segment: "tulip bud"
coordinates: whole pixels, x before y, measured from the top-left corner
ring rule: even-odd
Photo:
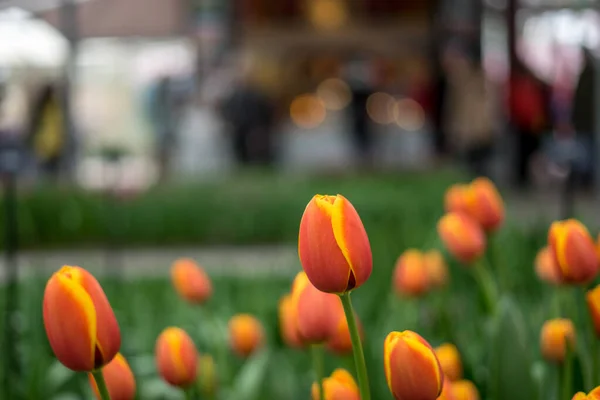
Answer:
[[[384,365],[387,382],[391,392],[396,400],[414,399],[425,400],[436,400],[441,393],[444,380],[444,375],[434,351],[426,340],[419,335],[411,331],[391,332],[384,341]]]
[[[335,322],[336,310],[337,305],[341,303],[340,298],[336,295],[320,291],[309,282],[308,282],[298,294],[297,307],[297,323],[298,331],[303,342],[313,344],[323,343],[329,339],[333,332]]]
[[[436,250],[430,250],[424,254],[425,262],[426,269],[428,274],[430,285],[435,288],[440,288],[444,286],[448,283],[448,268],[446,263],[440,251]]]
[[[416,297],[425,293],[429,288],[429,278],[423,254],[419,250],[413,249],[409,249],[402,254],[397,260],[393,278],[394,287],[397,294],[401,296]]]
[[[600,386],[593,389],[587,396],[585,393],[581,392],[575,394],[572,400],[600,400]]]
[[[323,380],[324,398],[326,400],[360,400],[360,395],[358,386],[352,375],[345,369],[338,368],[331,375]],[[312,388],[312,400],[320,400],[320,392],[318,383],[313,383]]]
[[[554,256],[550,247],[547,246],[539,250],[535,260],[535,270],[537,275],[539,279],[545,282],[552,284],[557,285],[561,283],[561,278],[558,265],[557,264]]]
[[[578,221],[574,219],[563,221],[556,221],[550,227],[548,240],[558,265],[558,269],[562,282],[578,284],[590,282],[597,276],[599,269],[599,262],[595,244],[586,227]]]
[[[438,232],[442,241],[447,249],[456,259],[465,264],[470,264],[478,259],[484,254],[486,243],[484,232],[478,224],[470,217],[465,214],[457,213],[446,213],[439,221],[437,226]]]
[[[576,339],[576,333],[573,323],[567,319],[554,319],[545,322],[542,328],[540,340],[541,344],[541,351],[543,356],[549,361],[561,363],[564,361],[568,346],[571,352],[574,348]]]
[[[264,342],[264,334],[262,325],[254,316],[247,314],[238,314],[230,319],[229,324],[229,333],[230,345],[233,351],[240,357],[248,357],[263,346]]]
[[[481,225],[484,230],[489,232],[497,229],[502,223],[504,219],[504,205],[501,197],[492,181],[487,178],[481,177],[474,180],[468,187],[467,194],[466,193],[468,214],[476,220]]]
[[[159,373],[164,380],[171,385],[183,388],[191,385],[195,382],[197,374],[198,354],[197,350],[192,340],[184,330],[174,327],[169,327],[164,330],[157,339],[155,351],[157,368]]]
[[[303,346],[298,330],[297,317],[297,313],[292,300],[292,294],[287,294],[279,301],[279,324],[282,341],[288,346],[294,348],[299,348]]]
[[[461,379],[463,374],[463,370],[462,365],[460,354],[456,346],[452,344],[447,343],[435,348],[435,352],[437,357],[445,376],[451,381],[456,381]]]
[[[212,294],[212,285],[210,280],[205,271],[192,259],[179,259],[173,263],[171,270],[171,276],[173,284],[178,294],[184,299],[190,303],[195,304],[201,304],[208,300]]]
[[[208,398],[212,398],[217,388],[218,383],[217,378],[216,367],[212,356],[208,355],[200,355],[198,362],[198,373],[197,380],[198,386],[201,392]]]
[[[134,376],[125,358],[119,353],[113,358],[112,361],[102,368],[101,372],[104,378],[111,400],[134,400],[136,393],[136,384]],[[95,379],[91,373],[88,373],[89,381],[97,399],[101,400],[101,396],[97,385]]]
[[[333,326],[333,330],[326,344],[328,350],[339,355],[344,355],[352,352],[353,350],[348,323],[344,311],[343,306],[339,300],[334,308],[333,321],[337,321]],[[359,318],[355,312],[355,317],[361,341],[364,339],[364,330]]]
[[[480,398],[479,392],[475,385],[471,381],[465,380],[461,380],[452,383],[451,388],[453,395],[455,400],[479,400]]]
[[[593,289],[589,290],[586,294],[586,300],[589,312],[592,319],[595,333],[598,338],[600,338],[600,284]]]
[[[455,212],[466,212],[468,208],[467,205],[467,195],[468,185],[462,184],[454,184],[448,188],[445,194],[444,199],[444,209],[446,213]]]
[[[366,282],[372,271],[372,254],[367,234],[358,214],[352,204],[341,195],[333,196],[315,195],[308,204],[305,210],[300,223],[298,251],[301,264],[309,279],[316,288],[324,292],[341,294],[357,288]]]
[[[121,343],[120,330],[113,311],[98,281],[87,271],[79,267],[64,266],[49,279],[45,289],[43,303],[43,314],[44,324],[51,348],[60,362],[68,368],[77,371],[91,371],[102,367],[111,361],[119,351]]]

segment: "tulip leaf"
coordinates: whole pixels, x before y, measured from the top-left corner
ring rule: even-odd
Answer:
[[[243,367],[235,378],[230,398],[238,400],[254,400],[259,398],[260,396],[263,384],[269,365],[269,360],[271,357],[269,350],[264,350],[247,360]]]
[[[516,303],[511,298],[505,297],[500,302],[492,334],[491,349],[489,360],[489,379],[488,386],[489,394],[488,398],[492,400],[529,400],[537,398],[536,388],[532,374],[532,357],[530,353],[531,346],[528,340],[525,320]]]

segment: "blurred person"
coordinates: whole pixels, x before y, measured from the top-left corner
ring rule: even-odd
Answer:
[[[244,166],[255,164],[266,166],[271,164],[273,160],[272,135],[274,120],[274,108],[270,98],[252,81],[250,65],[242,64],[240,71],[233,84],[233,89],[221,104],[221,112],[225,120],[231,128],[233,153],[239,165]]]
[[[510,86],[509,105],[510,121],[516,135],[517,151],[517,162],[515,166],[515,181],[517,185],[523,188],[529,185],[529,166],[532,159],[540,147],[543,134],[551,127],[550,104],[549,88],[530,71],[522,62],[518,62],[510,78]]]
[[[444,61],[448,82],[444,111],[444,124],[452,149],[465,160],[470,171],[476,176],[483,176],[488,175],[488,161],[493,151],[493,134],[492,101],[489,91],[489,86],[481,65],[470,58],[458,47],[448,48]]]
[[[371,66],[367,57],[363,55],[355,56],[346,66],[345,71],[346,79],[350,87],[352,95],[352,101],[350,105],[352,129],[351,128],[352,140],[356,155],[363,165],[370,165],[372,160],[373,140],[370,121],[367,111],[367,101],[369,97],[373,92]]]

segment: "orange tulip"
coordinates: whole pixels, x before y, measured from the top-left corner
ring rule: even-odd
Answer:
[[[157,368],[159,373],[164,380],[171,385],[179,387],[187,387],[191,385],[195,382],[197,374],[198,354],[197,350],[192,340],[184,330],[174,327],[169,327],[164,330],[157,339],[155,351]]]
[[[540,280],[556,285],[561,283],[561,278],[558,265],[557,264],[554,256],[550,247],[547,246],[539,250],[535,260],[535,270],[537,275]]]
[[[564,361],[567,350],[567,346],[574,349],[576,338],[575,329],[573,323],[567,319],[554,319],[545,322],[542,328],[540,340],[542,355],[549,361],[561,363]]]
[[[597,276],[599,269],[599,262],[595,244],[586,227],[578,221],[574,219],[563,221],[556,221],[550,227],[548,240],[558,265],[558,270],[562,281],[569,283],[586,283],[591,281]]]
[[[263,346],[264,342],[264,334],[262,324],[254,316],[247,314],[238,314],[230,319],[229,324],[229,335],[231,348],[235,353],[241,357],[248,357]]]
[[[419,250],[413,249],[409,249],[402,254],[397,260],[394,275],[393,282],[396,293],[402,296],[416,297],[425,293],[429,288],[430,284],[428,272],[424,256]]]
[[[478,224],[470,217],[465,214],[451,212],[444,215],[438,222],[437,229],[442,241],[447,249],[456,259],[465,264],[469,264],[477,260],[484,254],[486,243],[484,232]]]
[[[325,400],[360,400],[359,389],[352,375],[345,369],[338,368],[333,372],[331,376],[324,379],[323,382],[324,395]],[[315,382],[312,387],[312,400],[320,400],[319,394],[320,395],[319,385]]]
[[[300,262],[310,281],[318,289],[325,292],[341,294],[359,287],[367,281],[372,271],[372,254],[367,234],[358,214],[352,204],[341,195],[331,196],[315,195],[308,204],[301,219],[298,245]]]
[[[479,400],[480,398],[479,392],[475,385],[471,381],[465,380],[461,380],[452,383],[451,388],[453,395],[455,400]]]
[[[431,286],[437,288],[445,286],[448,282],[448,268],[446,263],[440,251],[436,250],[430,250],[424,254],[426,268]]]
[[[434,351],[426,340],[419,335],[411,331],[391,332],[384,341],[384,365],[387,382],[391,392],[396,400],[416,399],[425,400],[435,400],[441,395],[444,379],[444,375]]]
[[[449,213],[452,212],[466,212],[468,207],[467,206],[467,197],[468,185],[462,184],[454,184],[448,188],[445,194],[444,199],[444,210]]]
[[[461,379],[463,374],[463,369],[460,354],[456,346],[452,344],[447,343],[435,348],[435,352],[442,369],[444,373],[445,377],[452,381],[456,381]]]
[[[111,400],[134,400],[136,393],[136,384],[134,376],[125,358],[119,353],[113,358],[113,360],[101,369]],[[88,374],[90,384],[98,400],[102,400],[95,380],[92,374]]]
[[[492,181],[485,177],[481,177],[472,181],[466,192],[467,213],[476,220],[482,227],[486,231],[494,231],[501,225],[504,219],[504,205],[501,197]]]
[[[339,300],[334,308],[334,321],[338,321],[333,326],[333,330],[329,338],[326,343],[327,349],[336,354],[341,355],[351,353],[353,349],[347,320],[341,303]],[[359,318],[355,312],[355,318],[361,339],[361,341],[364,337],[364,330]]]
[[[207,274],[194,260],[185,258],[174,261],[171,270],[171,276],[174,287],[180,296],[187,301],[193,304],[201,304],[208,300],[212,294],[212,284]]]
[[[279,324],[282,341],[288,346],[294,348],[300,348],[303,344],[298,331],[297,318],[297,313],[294,307],[291,293],[281,299],[279,303]]]
[[[113,311],[99,283],[88,271],[76,266],[64,266],[49,279],[45,289],[43,303],[43,316],[45,329],[52,349],[59,361],[67,367],[75,371],[91,371],[102,367],[111,361],[119,351],[121,343],[120,330]]]
[[[446,377],[445,376],[442,391],[440,395],[437,400],[457,400],[454,395],[454,394],[452,390],[452,382]]]
[[[216,391],[218,383],[217,378],[216,367],[212,356],[208,355],[200,355],[198,362],[198,375],[197,379],[198,385],[203,394],[210,398]]]
[[[600,386],[594,389],[588,394],[586,396],[586,394],[582,392],[576,393],[572,399],[573,400],[600,400]]]
[[[593,289],[589,290],[586,294],[586,300],[589,312],[592,319],[596,336],[600,338],[600,284]]]
[[[320,291],[309,282],[308,282],[298,294],[297,303],[297,325],[298,331],[303,342],[313,344],[322,343],[328,340],[333,333],[335,321],[337,305],[341,303],[340,298],[336,295]]]

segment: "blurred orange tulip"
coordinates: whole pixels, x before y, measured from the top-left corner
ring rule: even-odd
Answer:
[[[297,311],[294,306],[292,296],[291,294],[287,294],[279,301],[279,324],[282,341],[288,346],[294,348],[299,348],[303,346],[298,330],[297,317]]]
[[[578,221],[574,219],[570,219],[565,221],[556,221],[551,226],[549,232],[548,240],[558,265],[558,270],[563,282],[577,284],[591,282],[598,274],[600,265],[595,244],[586,227]]]
[[[498,229],[504,220],[504,206],[502,198],[498,192],[496,187],[492,181],[484,177],[479,177],[471,182],[466,192],[467,213],[480,224],[484,230],[490,232]]]
[[[576,333],[573,323],[567,319],[554,319],[545,322],[542,328],[540,340],[542,356],[549,361],[560,363],[564,362],[567,350],[567,346],[574,349],[576,338]]]
[[[449,278],[447,265],[440,251],[436,250],[430,250],[424,254],[425,259],[425,263],[431,286],[435,288],[439,288],[445,286],[448,282]]]
[[[239,357],[248,357],[262,347],[264,343],[264,334],[261,322],[253,316],[249,314],[238,314],[230,319],[229,324],[229,335],[231,348]]]
[[[193,304],[201,304],[205,302],[211,297],[213,289],[210,279],[204,270],[192,259],[183,258],[175,261],[171,268],[171,276],[174,287],[180,296],[187,301]]]
[[[446,213],[455,212],[466,212],[468,208],[467,205],[467,197],[468,185],[462,184],[454,184],[447,189],[444,198],[444,209]]]
[[[460,354],[455,345],[446,343],[435,348],[435,352],[444,374],[449,380],[454,381],[462,379],[463,373],[463,369]]]
[[[440,395],[437,400],[456,400],[453,393],[452,388],[452,382],[446,377],[445,376],[442,391]]]
[[[136,393],[136,384],[134,376],[125,358],[119,353],[113,358],[113,360],[101,369],[111,400],[134,400]],[[92,374],[88,374],[90,384],[98,400],[102,400],[95,380]]]
[[[437,227],[440,237],[445,246],[453,257],[465,264],[470,264],[480,258],[484,253],[486,245],[486,241],[484,233],[481,227],[470,217],[465,214],[452,212],[444,215],[439,221]]]
[[[334,325],[337,321],[335,321],[337,305],[341,303],[340,298],[336,295],[320,291],[309,282],[296,294],[298,295],[296,304],[297,310],[297,326],[302,342],[313,344],[323,343],[329,339],[333,333],[335,327]]]
[[[333,330],[327,342],[326,343],[327,349],[336,354],[342,355],[351,353],[353,349],[347,320],[343,308],[341,301],[338,301],[335,307],[334,306],[333,320],[338,322],[333,324]],[[355,312],[355,318],[361,339],[364,339],[364,332],[362,324]]]
[[[324,399],[327,400],[360,400],[359,389],[352,375],[347,370],[339,368],[334,371],[331,376],[323,379]],[[312,400],[320,400],[319,394],[320,395],[319,385],[315,382],[312,386]]]
[[[156,342],[155,352],[157,369],[160,375],[165,381],[171,385],[184,388],[193,384],[196,380],[198,364],[198,352],[192,340],[184,330],[176,327],[168,327],[159,336]]]
[[[394,272],[393,284],[396,293],[401,296],[416,297],[425,293],[429,288],[430,284],[428,272],[423,253],[415,249],[407,250],[398,258]]]
[[[45,329],[52,349],[59,361],[68,368],[77,371],[91,371],[102,367],[111,361],[119,351],[121,343],[120,330],[113,311],[103,290],[98,282],[88,271],[76,266],[63,266],[59,271],[52,275],[45,288],[43,303],[43,316]]]
[[[367,281],[372,271],[372,258],[371,249],[367,234],[358,214],[352,204],[342,195],[332,196],[315,195],[308,204],[301,219],[300,225],[298,246],[300,262],[310,281],[316,288],[324,292],[341,294],[359,287]]]
[[[600,338],[600,284],[594,288],[590,290],[586,293],[586,300],[589,312],[593,322],[594,329],[596,336]]]
[[[444,379],[444,375],[434,351],[426,340],[419,335],[411,331],[391,332],[384,341],[384,363],[386,378],[391,392],[396,400],[414,399],[425,400],[435,400],[441,395]]]
[[[585,393],[581,392],[578,393],[573,396],[572,400],[600,400],[600,386],[594,389],[588,394],[586,395]]]
[[[452,383],[451,388],[454,400],[479,400],[480,398],[479,392],[475,385],[471,381],[465,380],[461,380]]]
[[[550,247],[547,246],[539,250],[535,260],[535,270],[538,277],[541,280],[551,284],[557,285],[561,283],[561,277],[558,266],[553,253]]]

